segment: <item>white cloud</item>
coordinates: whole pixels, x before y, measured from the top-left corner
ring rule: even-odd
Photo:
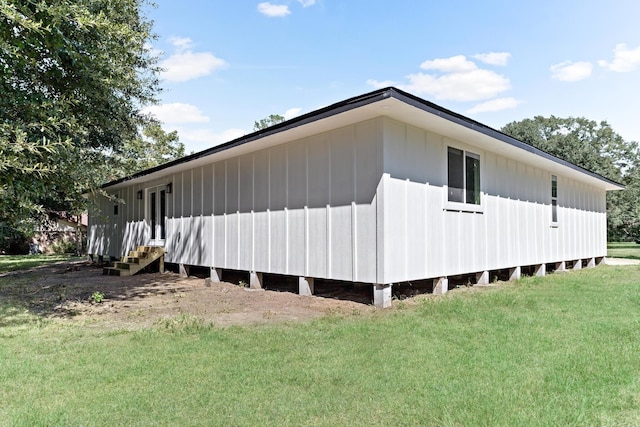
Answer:
[[[171,40],[170,41],[175,48],[179,51],[182,51],[190,49],[192,47],[193,43],[191,39],[187,37],[173,37],[169,39]]]
[[[301,5],[306,8],[307,7],[314,5],[316,2],[316,0],[298,0]]]
[[[217,57],[210,52],[193,52],[191,49],[193,43],[191,39],[175,37],[170,40],[177,51],[159,64],[164,70],[161,74],[162,78],[168,81],[175,82],[181,82],[191,80],[211,74],[213,71],[224,68],[228,65],[226,61]]]
[[[439,100],[468,101],[475,101],[494,97],[510,88],[510,81],[503,76],[488,70],[476,69],[476,70],[465,72],[456,72],[439,76],[431,74],[420,73],[408,75],[409,83],[400,87],[410,92],[432,96]]]
[[[164,123],[172,124],[187,123],[198,123],[209,122],[210,118],[203,114],[199,108],[193,105],[181,103],[169,103],[167,104],[153,105],[145,108],[143,112],[151,114]]]
[[[440,100],[447,100],[464,102],[486,100],[493,98],[510,89],[510,80],[506,77],[489,70],[480,68],[472,61],[468,60],[463,54],[447,58],[441,58],[425,61],[419,66],[425,70],[435,70],[429,73],[422,72],[406,75],[407,83],[400,83],[389,80],[381,81],[373,79],[367,80],[367,84],[376,88],[381,88],[389,86],[396,86],[401,89],[420,95],[425,95]]]
[[[301,111],[301,108],[299,107],[295,107],[287,110],[283,115],[283,117],[286,119],[284,120],[288,120],[299,115]]]
[[[215,132],[210,129],[179,129],[178,132],[181,140],[186,140],[186,144],[189,142],[199,143],[196,145],[204,149],[210,147],[234,140],[247,134],[245,130],[237,128],[231,128],[220,132]]]
[[[379,89],[392,86],[400,86],[397,82],[389,80],[380,81],[373,79],[368,79],[366,83],[371,86],[372,86],[376,89]]]
[[[424,61],[420,66],[421,69],[428,70],[435,70],[446,73],[457,73],[473,71],[477,69],[476,64],[470,61],[463,55],[458,55],[448,58],[439,58],[437,59]]]
[[[598,61],[599,65],[615,72],[629,72],[635,70],[640,64],[640,46],[633,49],[628,48],[625,43],[619,43],[614,49],[614,60],[610,63],[603,60]]]
[[[199,152],[221,144],[227,142],[231,141],[247,134],[246,130],[234,128],[228,129],[221,132],[216,132],[208,128],[194,128],[191,126],[188,125],[184,126],[176,126],[176,129],[180,138],[180,142],[184,143],[186,153]]]
[[[225,68],[228,64],[222,59],[218,58],[210,52],[184,52],[174,54],[162,62],[161,66],[164,70],[161,75],[166,81],[181,82],[191,80],[211,74],[215,70]]]
[[[285,17],[291,13],[287,5],[276,5],[269,2],[263,2],[258,4],[257,8],[259,12],[266,16],[271,17]]]
[[[592,72],[592,64],[588,62],[578,62],[567,61],[553,65],[549,68],[552,73],[552,78],[562,81],[569,82],[574,82],[588,78]]]
[[[502,66],[506,66],[511,56],[511,54],[507,52],[488,52],[490,53],[485,53],[473,55],[473,57],[483,62],[491,65]]]
[[[482,103],[476,105],[467,111],[467,113],[471,114],[489,112],[495,112],[514,108],[523,102],[511,97],[505,97],[492,100]]]

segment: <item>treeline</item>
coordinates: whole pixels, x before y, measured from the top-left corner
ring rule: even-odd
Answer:
[[[622,191],[612,191],[607,193],[607,236],[609,241],[640,241],[640,211],[638,204],[640,193],[640,156],[638,150],[638,143],[634,141],[625,141],[606,121],[598,122],[582,118],[537,117],[510,123],[502,128],[503,132],[549,153],[587,169],[611,180],[625,185],[626,189]]]
[[[144,0],[0,0],[0,230],[8,230],[5,235],[28,231],[49,212],[63,212],[76,215],[86,209],[86,200],[81,196],[84,191],[96,191],[102,183],[183,155],[184,149],[175,132],[166,133],[157,121],[141,112],[144,106],[155,103],[160,89],[158,78],[158,59],[151,48],[152,22],[143,14]]]

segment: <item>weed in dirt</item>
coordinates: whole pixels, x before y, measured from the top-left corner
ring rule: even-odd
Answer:
[[[104,299],[104,294],[98,291],[95,291],[91,296],[90,298],[91,302],[98,304],[102,303]]]
[[[344,313],[340,308],[336,307],[330,307],[325,310],[325,315],[329,318],[335,318],[337,319],[343,317]]]
[[[183,313],[176,316],[158,320],[155,324],[162,329],[174,333],[186,333],[190,334],[202,332],[210,329],[214,326],[212,322],[206,322],[203,318]]]
[[[263,313],[263,318],[268,319],[272,318],[273,316],[277,315],[276,311],[268,310]]]

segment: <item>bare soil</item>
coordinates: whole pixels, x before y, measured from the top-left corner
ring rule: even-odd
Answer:
[[[219,327],[304,321],[328,315],[352,316],[372,313],[376,310],[370,304],[339,298],[343,296],[349,298],[348,291],[342,293],[326,289],[321,292],[330,297],[314,296],[301,296],[293,292],[266,290],[252,290],[227,282],[216,283],[195,277],[181,278],[177,273],[147,273],[126,277],[102,276],[102,265],[86,261],[77,261],[44,266],[29,270],[0,274],[0,299],[44,318],[54,318],[64,322],[116,329],[123,328],[134,329],[152,326],[184,316],[190,316]],[[95,291],[104,295],[102,302],[96,303],[91,299]],[[362,302],[362,290],[357,295]]]

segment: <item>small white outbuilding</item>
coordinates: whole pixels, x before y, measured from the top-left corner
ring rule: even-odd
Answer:
[[[374,304],[382,307],[390,305],[392,284],[433,278],[435,292],[446,292],[448,276],[471,275],[477,283],[489,282],[492,271],[506,271],[515,279],[523,267],[543,275],[547,266],[559,269],[596,265],[606,254],[606,191],[624,188],[617,183],[544,152],[493,129],[396,88],[386,88],[355,97],[209,149],[104,185],[103,190],[124,202],[116,203],[101,195],[89,217],[88,252],[93,255],[121,257],[139,245],[164,246],[166,262],[189,266],[209,267],[215,280],[223,269],[246,271],[258,285],[263,273],[298,276],[301,293],[312,293],[315,278],[372,284]]]

